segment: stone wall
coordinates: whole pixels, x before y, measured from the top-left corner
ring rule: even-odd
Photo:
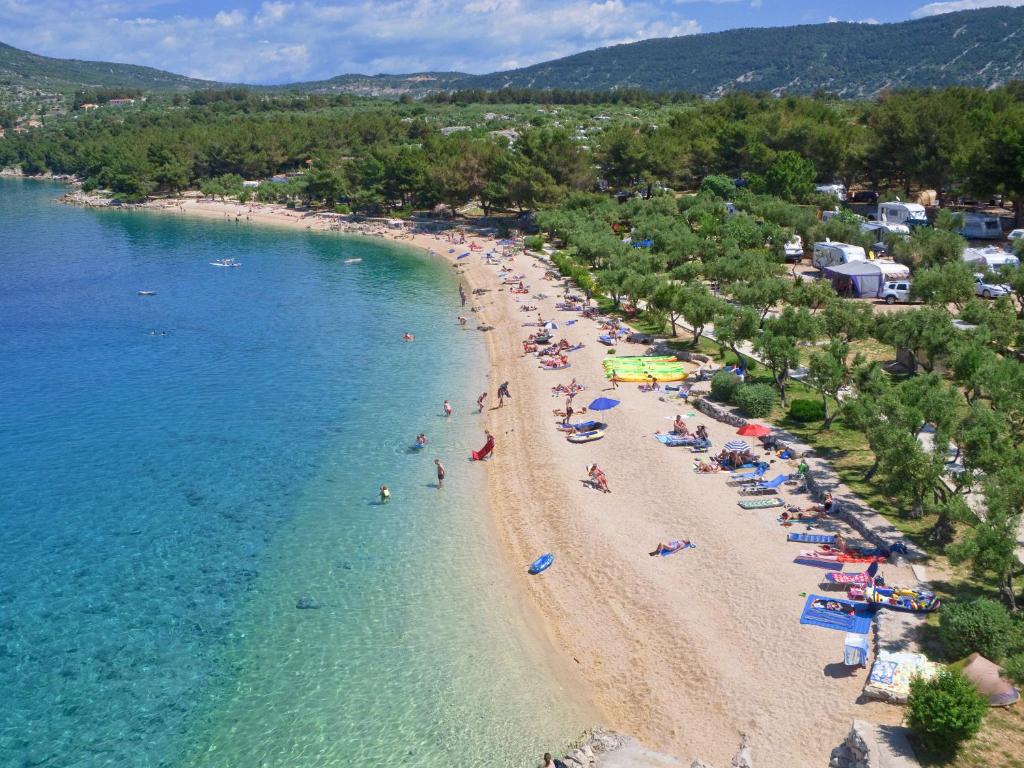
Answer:
[[[833,751],[830,762],[830,768],[914,768],[919,766],[907,737],[908,729],[895,726],[876,726],[861,720],[854,720],[845,742]]]
[[[787,433],[776,430],[775,434],[780,448],[791,450],[795,457],[804,459],[808,465],[807,480],[808,490],[814,498],[822,499],[827,492],[833,493],[834,503],[833,516],[845,522],[870,544],[888,550],[899,542],[907,549],[906,554],[896,556],[894,561],[923,559],[926,554],[905,539],[901,532],[880,514],[866,505],[841,484],[829,462],[816,456],[814,450]],[[734,408],[713,402],[704,396],[693,400],[694,407],[710,417],[738,428],[748,423]]]

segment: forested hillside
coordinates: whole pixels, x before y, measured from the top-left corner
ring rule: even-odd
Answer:
[[[116,87],[136,88],[147,91],[156,90],[186,90],[212,86],[210,82],[194,79],[152,68],[125,64],[53,58],[30,53],[0,42],[0,84],[41,89],[51,91],[65,91],[83,88]]]
[[[848,98],[870,97],[884,90],[955,85],[990,87],[1024,77],[1024,9],[1003,7],[953,13],[894,24],[833,23],[792,27],[738,29],[718,33],[650,40],[595,50],[515,70],[476,76],[454,72],[384,75],[343,74],[328,80],[305,82],[279,88],[324,93],[349,93],[378,96],[422,95],[440,91],[518,88],[604,91],[635,87],[655,91],[683,91],[712,97],[736,90],[807,94],[822,90]],[[49,58],[0,44],[0,85],[43,88],[51,91],[116,86],[155,91],[206,88],[214,84],[146,67]]]
[[[461,86],[479,88],[563,88],[599,90],[633,86],[656,91],[679,90],[714,96],[734,90],[812,93],[821,89],[847,98],[871,96],[884,89],[961,84],[988,87],[1024,76],[1024,8],[994,8],[936,16],[902,23],[878,25],[838,23],[776,28],[737,29],[719,33],[651,40],[595,50],[517,70],[472,78]]]

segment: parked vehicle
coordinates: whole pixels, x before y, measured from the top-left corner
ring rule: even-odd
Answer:
[[[927,226],[928,222],[924,206],[916,203],[901,202],[898,197],[895,201],[879,203],[876,220],[885,224],[901,224],[910,227]]]
[[[784,245],[785,262],[789,263],[799,263],[803,258],[804,252],[802,239],[800,235],[796,234]]]
[[[877,192],[870,190],[859,190],[848,196],[848,202],[852,203],[873,204],[877,204],[879,196]]]
[[[956,231],[967,239],[1001,240],[1003,235],[1000,217],[976,213],[968,213],[964,216],[963,225]]]
[[[1017,256],[997,246],[987,246],[983,248],[966,248],[962,256],[962,260],[973,265],[987,267],[994,269],[1006,266],[1016,266],[1020,263]]]
[[[868,221],[861,224],[860,229],[863,233],[871,234],[876,243],[883,243],[886,235],[893,234],[897,234],[905,236],[909,235],[909,226],[892,223],[883,223],[875,221]]]
[[[822,269],[841,264],[845,264],[855,261],[867,261],[866,253],[862,247],[838,242],[827,241],[815,243],[812,255],[812,263],[815,268]]]
[[[911,301],[911,283],[908,281],[890,281],[885,283],[879,293],[879,298],[883,299],[887,305],[891,305],[895,303],[907,303]]]
[[[974,289],[976,295],[987,299],[996,298],[1009,294],[1011,290],[1009,286],[1001,284],[991,283],[986,280],[984,274],[976,273]]]
[[[839,201],[844,202],[847,200],[847,190],[844,184],[838,183],[834,183],[830,184],[816,185],[816,191],[820,193],[834,195]]]
[[[1020,229],[1015,229],[1010,232],[1007,237],[1009,241],[1013,242],[1020,239],[1024,239],[1024,228]]]

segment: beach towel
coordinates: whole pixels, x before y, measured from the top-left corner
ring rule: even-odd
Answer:
[[[843,566],[842,564],[835,561],[823,560],[816,558],[796,557],[793,562],[798,564],[821,568],[829,570],[842,570]],[[834,574],[827,574],[830,576]]]
[[[797,533],[787,533],[787,541],[803,543],[826,544],[835,544],[835,534],[819,534]]]
[[[799,623],[859,634],[868,634],[875,612],[867,605],[846,600],[811,594],[807,598]]]
[[[659,552],[660,556],[665,557],[673,554],[684,549],[695,548],[696,544],[692,542],[683,542],[678,540],[674,540],[669,543],[667,547],[663,547]]]
[[[909,652],[890,652],[882,650],[877,655],[872,667],[868,682],[865,686],[864,693],[868,698],[901,704],[906,703],[909,695],[910,681],[916,676],[920,676],[927,680],[935,676],[942,666],[929,661],[921,654]]]
[[[785,502],[780,497],[772,497],[770,498],[746,499],[738,501],[738,506],[745,510],[751,510],[766,509],[783,506]]]

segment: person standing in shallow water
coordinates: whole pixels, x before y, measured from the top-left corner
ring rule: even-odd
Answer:
[[[478,409],[478,413],[482,413],[487,396],[487,392],[483,392],[478,398],[477,401]]]
[[[436,466],[437,485],[440,490],[443,486],[443,482],[446,474],[445,468],[439,459],[435,459],[434,462]]]
[[[443,409],[445,417],[450,417],[452,414],[452,408],[448,400],[445,400],[443,404]]]
[[[460,284],[459,289],[460,298],[462,307],[465,307],[467,298],[463,285]]]

